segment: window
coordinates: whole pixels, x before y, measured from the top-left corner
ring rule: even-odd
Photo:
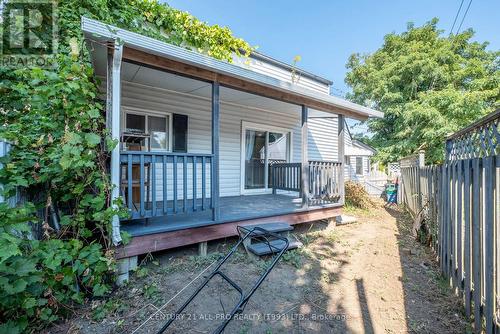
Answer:
[[[345,156],[345,165],[350,166],[351,164],[350,160],[350,156]]]
[[[170,115],[159,115],[136,113],[126,113],[125,118],[125,122],[124,139],[127,143],[139,141],[143,149],[158,150],[163,150],[161,151],[169,150],[170,132]],[[144,139],[148,139],[146,143],[143,143]]]
[[[361,157],[356,157],[356,174],[358,175],[362,175],[363,173],[363,158]]]
[[[148,132],[150,136],[150,144],[151,150],[168,150],[167,124],[167,118],[165,117],[148,116]]]
[[[125,132],[130,133],[145,133],[146,116],[142,115],[131,114],[127,114],[126,117],[126,127]]]
[[[188,129],[188,116],[177,114],[173,114],[173,152],[182,152],[187,153],[187,145],[188,139],[187,141]]]
[[[243,122],[242,141],[242,191],[261,191],[269,188],[271,181],[271,165],[286,162],[290,160],[291,148],[291,133],[286,129],[282,129],[263,125],[247,123]]]

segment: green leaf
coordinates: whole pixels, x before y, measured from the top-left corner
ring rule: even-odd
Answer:
[[[23,279],[17,279],[11,284],[7,284],[3,287],[6,293],[10,295],[11,295],[24,291],[27,285],[27,282]]]
[[[0,324],[0,334],[18,334],[23,332],[26,326],[22,326],[22,324],[18,321],[8,320],[6,323]]]
[[[23,308],[28,309],[32,308],[38,305],[38,304],[35,298],[31,297],[29,298],[27,298],[23,303]]]
[[[95,146],[100,143],[101,139],[102,138],[98,135],[94,133],[87,133],[85,136],[86,143],[90,146]]]

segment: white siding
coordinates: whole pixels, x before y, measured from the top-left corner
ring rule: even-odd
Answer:
[[[292,82],[292,73],[288,70],[269,63],[265,61],[251,58],[242,58],[234,57],[233,62],[235,64],[254,71],[263,74],[276,78],[280,80],[288,82]],[[296,85],[306,88],[319,92],[327,94],[331,93],[329,85],[325,84],[304,76],[299,76],[298,83],[296,80]]]
[[[311,118],[309,122],[309,136],[308,140],[309,152],[308,150],[309,160],[339,161],[338,154],[338,126],[337,128],[338,121],[337,116],[329,114],[324,118]]]
[[[287,114],[283,113],[270,113],[263,110],[255,109],[223,103],[221,104],[220,123],[220,131],[221,135],[220,142],[220,155],[221,185],[220,190],[221,196],[227,196],[240,195],[241,171],[241,137],[242,121],[274,126],[287,129],[292,133],[292,159],[295,160],[300,157],[300,145],[297,145],[297,137],[300,143],[300,128],[298,125],[300,121],[298,113],[295,112]]]
[[[348,131],[345,138],[345,156],[348,157],[351,164],[350,166],[345,165],[345,179],[358,180],[366,175],[370,174],[370,157],[373,156],[373,151],[370,150],[360,145],[355,141],[354,143]],[[363,173],[359,175],[356,174],[356,157],[361,157],[363,162]]]
[[[348,158],[350,162],[350,166],[346,165],[345,168],[345,179],[352,180],[359,180],[364,177],[368,175],[370,171],[369,170],[370,158],[369,156],[346,156],[346,160]],[[356,157],[360,157],[362,160],[363,167],[362,174],[356,174],[357,161]]]
[[[243,121],[288,129],[292,135],[291,155],[292,161],[297,162],[301,161],[301,143],[300,116],[296,107],[287,112],[283,111],[277,112],[243,106],[222,101],[220,113],[220,196],[234,196],[241,195],[241,134]],[[132,108],[148,111],[183,114],[188,116],[188,153],[211,153],[211,104],[209,99],[189,94],[184,94],[123,81],[122,92],[122,101],[123,109]],[[331,118],[319,119],[311,119],[309,129],[309,160],[338,160],[337,119],[333,114],[326,114]],[[157,178],[159,182],[157,188],[157,199],[161,201],[161,165],[157,164]],[[197,170],[198,175],[202,175],[200,164]],[[168,169],[167,176],[171,179],[172,171]],[[198,197],[201,197],[201,184],[199,184]],[[192,170],[189,166],[187,175],[192,175]],[[182,172],[179,166],[179,176],[181,179]],[[167,197],[172,198],[171,189]],[[188,197],[192,196],[189,186]],[[178,198],[182,198],[181,190]],[[173,189],[169,183],[168,188]]]
[[[211,104],[209,100],[200,98],[193,98],[189,95],[177,93],[130,82],[122,82],[122,112],[131,108],[146,112],[148,111],[158,113],[174,113],[183,114],[188,116],[188,153],[211,153]],[[162,175],[162,165],[158,163],[155,167],[157,184],[157,200],[163,200],[162,191],[163,184]],[[173,171],[170,163],[168,164],[167,175],[167,195],[169,199],[173,198]],[[192,164],[188,162],[187,171],[187,198],[192,198],[192,175],[193,171]],[[179,159],[177,171],[178,175],[178,198],[183,199],[182,179],[183,171],[181,158]],[[200,176],[197,185],[197,197],[201,199],[201,176],[202,170],[201,161],[197,162],[197,175]],[[207,176],[207,197],[210,197],[210,177],[210,169],[208,165],[206,170]]]

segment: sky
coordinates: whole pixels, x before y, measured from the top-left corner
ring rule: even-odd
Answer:
[[[253,46],[258,46],[258,51],[289,64],[296,55],[301,55],[301,61],[296,66],[333,81],[333,95],[343,95],[349,89],[344,82],[346,71],[345,64],[352,53],[372,53],[382,45],[384,36],[389,33],[405,31],[408,21],[420,26],[434,17],[440,18],[439,27],[449,34],[461,2],[461,0],[372,1],[366,0],[312,0],[306,1],[276,0],[166,0],[172,7],[187,11],[207,23],[230,27],[236,37],[241,37]],[[481,42],[489,41],[491,50],[500,50],[500,0],[473,0],[460,30],[472,28],[477,32],[474,39]],[[470,0],[464,0],[463,5],[454,30],[456,32]]]

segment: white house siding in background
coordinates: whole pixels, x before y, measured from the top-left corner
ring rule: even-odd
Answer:
[[[345,179],[352,180],[358,180],[366,176],[370,173],[370,157],[366,156],[351,156],[345,155],[345,158],[346,162],[349,161],[349,164],[346,163],[345,173]],[[362,174],[357,174],[356,168],[360,159],[356,159],[359,158],[362,160]]]
[[[360,142],[352,139],[350,133],[346,136],[345,147],[345,157],[344,161],[345,165],[345,180],[358,180],[362,179],[370,174],[371,169],[370,164],[370,158],[375,154],[375,150],[367,145]]]
[[[292,82],[292,73],[291,71],[259,59],[240,57],[234,57],[233,63],[256,72],[264,74],[278,79],[283,81]],[[297,74],[296,76],[298,80],[294,81],[298,86],[306,88],[317,91],[322,93],[329,94],[330,92],[330,87],[328,84],[320,82],[311,78],[307,77],[303,75]]]
[[[220,114],[220,196],[236,196],[241,195],[241,134],[243,121],[287,129],[291,132],[291,162],[301,162],[301,145],[300,108],[292,107],[290,112],[265,110],[221,101]],[[130,82],[123,82],[122,89],[122,113],[128,110],[163,113],[176,113],[188,116],[188,153],[211,153],[211,103],[209,99],[191,94],[180,93]],[[309,160],[338,160],[337,120],[336,115],[320,112],[312,111],[311,114],[328,116],[334,118],[325,118],[311,119],[309,129]],[[157,200],[161,200],[162,178],[162,169],[161,164],[157,164],[156,171],[157,181]],[[189,166],[187,197],[192,199],[192,170]],[[178,171],[179,179],[178,196],[182,199],[182,167],[179,163]],[[167,183],[167,198],[172,199],[172,183]],[[201,179],[198,184],[197,198],[201,198]],[[173,172],[170,168],[167,172],[167,180],[172,178]],[[201,163],[198,162],[197,174],[201,176]]]

